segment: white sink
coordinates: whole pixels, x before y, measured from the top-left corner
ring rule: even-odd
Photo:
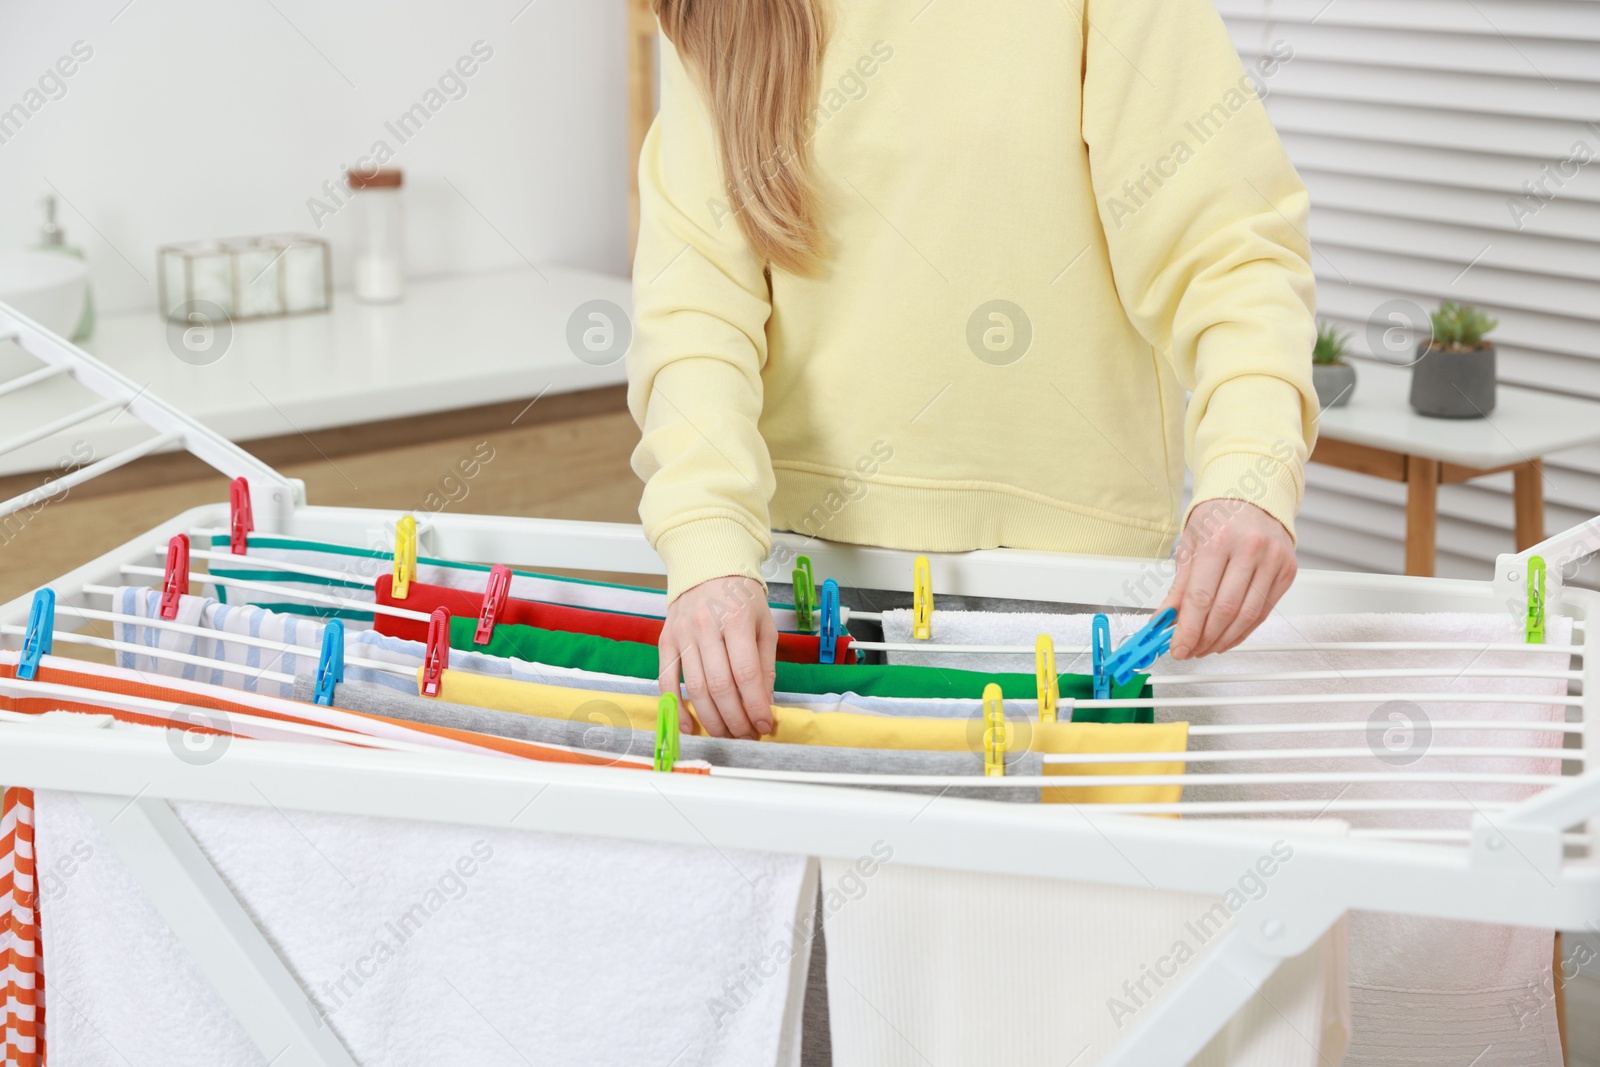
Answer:
[[[0,300],[59,336],[70,337],[82,314],[87,288],[89,268],[85,261],[66,254],[35,250],[0,249]]]

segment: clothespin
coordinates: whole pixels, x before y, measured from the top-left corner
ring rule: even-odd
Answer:
[[[812,569],[812,564],[808,556],[801,555],[796,557],[796,565],[792,573],[794,607],[797,623],[801,630],[808,633],[813,630],[815,623],[813,615],[817,605],[817,590]]]
[[[677,697],[672,694],[663,694],[658,701],[658,708],[654,754],[654,769],[663,772],[671,772],[679,756],[680,744]]]
[[[1040,634],[1036,642],[1036,669],[1039,716],[1039,722],[1056,722],[1058,718],[1058,708],[1060,693],[1058,676],[1056,670],[1053,641],[1049,634]]]
[[[1005,776],[1005,757],[1009,744],[1009,730],[1004,714],[1001,686],[990,682],[984,689],[983,704],[984,730],[982,736],[985,776]]]
[[[344,681],[344,625],[339,619],[328,620],[325,626],[315,684],[314,703],[323,706],[332,706],[335,686]]]
[[[246,555],[248,535],[254,528],[248,481],[245,477],[241,476],[234,479],[230,485],[230,550],[232,554]]]
[[[31,606],[16,676],[25,680],[35,679],[41,656],[52,652],[56,595],[53,589],[46,587],[36,591]]]
[[[509,567],[502,564],[495,564],[491,569],[483,598],[482,605],[473,643],[480,645],[486,645],[490,643],[496,621],[504,609],[508,598],[512,575]]]
[[[912,637],[917,640],[931,640],[931,619],[934,606],[930,564],[927,556],[917,556],[914,562],[913,615]]]
[[[1126,640],[1107,662],[1107,672],[1116,684],[1125,684],[1134,674],[1150,665],[1170,647],[1177,613],[1174,608],[1167,608],[1156,616],[1135,634]]]
[[[420,691],[422,696],[437,697],[440,692],[443,670],[448,669],[450,646],[450,615],[446,609],[438,608],[432,612],[428,627],[423,675]]]
[[[828,579],[823,583],[820,600],[820,640],[819,661],[824,664],[834,664],[838,637],[843,629],[840,619],[839,592],[837,582],[833,579]]]
[[[1111,644],[1109,620],[1105,614],[1096,614],[1092,620],[1091,642],[1093,699],[1098,700],[1110,699],[1111,692],[1111,683],[1107,668],[1107,662],[1111,655]]]
[[[190,581],[190,541],[187,534],[180,533],[174,535],[169,542],[163,580],[163,589],[159,612],[161,619],[171,620],[176,618],[181,597],[188,593]]]
[[[1547,571],[1545,560],[1539,556],[1533,556],[1528,560],[1527,587],[1528,594],[1527,599],[1526,642],[1532,644],[1544,644],[1546,611],[1545,600],[1546,578]]]
[[[415,517],[406,514],[396,523],[395,544],[392,575],[391,595],[394,599],[401,600],[408,598],[409,584],[417,579],[417,534]]]

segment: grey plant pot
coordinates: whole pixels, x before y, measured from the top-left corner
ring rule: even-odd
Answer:
[[[1418,347],[1418,358],[1413,367],[1410,404],[1418,414],[1430,417],[1464,419],[1485,417],[1493,411],[1496,403],[1496,349],[1491,345],[1464,351],[1430,348],[1424,343]]]
[[[1313,380],[1320,406],[1324,409],[1342,407],[1348,404],[1355,388],[1357,377],[1354,366],[1346,361],[1330,364],[1313,364]]]

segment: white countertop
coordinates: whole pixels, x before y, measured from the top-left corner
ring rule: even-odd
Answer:
[[[1431,418],[1418,415],[1408,405],[1411,370],[1364,360],[1355,363],[1358,380],[1347,406],[1324,410],[1320,422],[1319,436],[1482,469],[1490,469],[1521,463],[1569,448],[1600,442],[1600,404],[1500,383],[1495,408],[1486,418],[1466,419]]]
[[[577,358],[568,342],[569,319],[588,300],[608,300],[627,311],[631,306],[629,280],[575,269],[543,267],[408,282],[404,301],[390,305],[362,305],[347,290],[335,291],[331,312],[237,322],[226,354],[206,366],[178,359],[169,345],[166,322],[152,309],[103,317],[85,348],[164,400],[235,442],[613,385],[626,380],[622,359],[600,365]],[[85,440],[101,458],[148,438],[150,432],[126,416],[104,415],[51,438],[0,457],[0,475],[46,470]],[[94,398],[70,380],[55,379],[0,399],[0,438],[9,437],[87,406]],[[9,379],[39,366],[13,345],[0,342],[0,379]]]

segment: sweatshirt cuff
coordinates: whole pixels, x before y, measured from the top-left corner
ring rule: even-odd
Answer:
[[[1299,466],[1287,464],[1269,455],[1243,452],[1221,455],[1208,462],[1196,477],[1193,498],[1184,517],[1184,526],[1196,506],[1211,500],[1236,499],[1256,505],[1282,524],[1293,540],[1297,541],[1294,523],[1303,495],[1303,477]]]
[[[723,516],[692,520],[672,527],[658,537],[654,546],[665,564],[668,577],[667,599],[669,604],[684,592],[705,581],[721,577],[744,576],[765,584],[760,568],[768,552],[768,547],[737,520]]]

